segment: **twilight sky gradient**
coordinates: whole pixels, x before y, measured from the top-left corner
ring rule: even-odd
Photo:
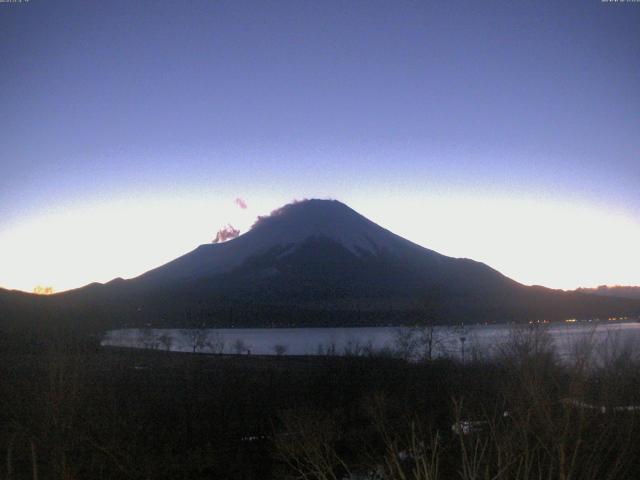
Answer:
[[[510,1],[217,1],[34,1],[0,4],[0,252],[0,287],[30,290],[40,283],[60,290],[141,273],[214,238],[217,230],[229,222],[245,232],[255,217],[299,197],[337,198],[383,226],[415,242],[445,254],[481,260],[520,282],[562,288],[607,284],[640,284],[640,3]],[[235,203],[238,196],[248,203],[244,210]]]

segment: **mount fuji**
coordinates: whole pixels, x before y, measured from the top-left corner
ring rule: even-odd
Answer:
[[[484,264],[472,260],[448,257],[413,243],[375,224],[342,203],[331,200],[307,200],[287,205],[258,220],[248,232],[228,242],[204,245],[168,263],[129,280],[117,279],[105,284],[92,284],[79,289],[35,300],[50,310],[61,311],[78,320],[112,328],[126,326],[327,326],[382,325],[423,322],[458,323],[550,320],[640,315],[640,301],[521,285]]]

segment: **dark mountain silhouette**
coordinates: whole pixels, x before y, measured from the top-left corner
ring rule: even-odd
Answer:
[[[448,257],[410,242],[375,224],[338,201],[307,200],[287,205],[258,220],[249,232],[223,243],[202,245],[184,256],[130,280],[117,279],[105,284],[92,284],[80,289],[40,298],[5,291],[0,297],[0,310],[19,316],[22,311],[45,319],[57,314],[76,324],[98,328],[128,326],[243,326],[376,325],[421,322],[454,323],[554,320],[640,314],[640,301],[612,298],[521,285],[486,265],[472,260]]]
[[[611,297],[615,297],[636,299],[640,300],[640,286],[608,286],[604,285],[596,288],[580,288],[575,291],[586,294],[590,294]]]

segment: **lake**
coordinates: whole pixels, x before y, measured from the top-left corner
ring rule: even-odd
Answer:
[[[121,329],[107,332],[101,344],[107,346],[160,349],[175,351],[227,354],[279,355],[324,355],[367,354],[371,352],[405,351],[409,357],[417,357],[424,348],[425,332],[432,335],[432,356],[437,357],[447,356],[468,359],[473,357],[494,355],[515,335],[527,334],[532,331],[545,331],[544,343],[551,342],[561,358],[573,357],[577,349],[589,345],[598,356],[603,357],[625,349],[635,350],[640,343],[640,322],[621,323],[607,322],[576,322],[551,324],[542,326],[484,325],[445,327],[435,327],[431,330],[391,327],[325,328],[263,328],[241,329]]]

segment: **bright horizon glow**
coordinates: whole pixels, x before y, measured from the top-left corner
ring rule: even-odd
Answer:
[[[166,0],[155,1],[152,14],[146,2],[60,2],[26,2],[2,4],[0,70],[3,75],[0,103],[6,121],[0,131],[0,286],[29,291],[40,284],[60,291],[89,283],[139,275],[212,240],[219,228],[230,223],[245,233],[255,218],[297,198],[336,198],[390,231],[443,254],[481,261],[522,283],[569,289],[604,284],[640,284],[640,195],[640,137],[637,133],[640,8],[628,2],[483,2],[472,9],[464,2],[277,2],[194,1],[180,6]],[[234,203],[236,196],[247,200],[247,210]]]
[[[640,224],[622,214],[584,205],[578,206],[554,200],[543,201],[532,198],[515,199],[480,193],[461,193],[445,195],[416,193],[408,197],[355,195],[351,198],[336,198],[381,226],[420,245],[448,256],[469,258],[483,262],[519,282],[563,289],[609,285],[640,285],[640,256],[636,253],[640,240]],[[56,292],[77,288],[92,282],[106,282],[116,277],[131,278],[174,259],[213,239],[218,229],[229,223],[246,233],[258,215],[265,215],[286,202],[281,197],[267,196],[245,197],[249,207],[243,210],[237,206],[234,197],[190,194],[169,199],[158,196],[93,203],[51,211],[0,230],[1,287],[31,292],[37,285],[52,286]]]

